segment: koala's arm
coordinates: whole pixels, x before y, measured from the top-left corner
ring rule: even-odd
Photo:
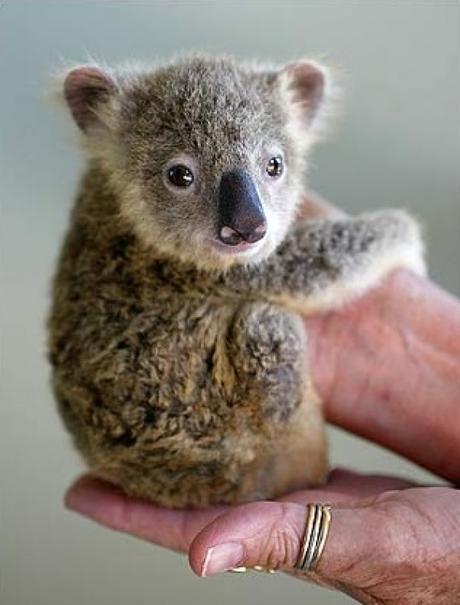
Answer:
[[[406,267],[423,274],[425,270],[422,241],[418,224],[408,213],[398,210],[387,210],[364,214],[355,217],[324,219],[302,222],[294,227],[280,246],[270,257],[260,264],[232,268],[223,279],[229,292],[244,297],[268,300],[304,314],[337,307],[375,285],[389,272],[396,267]]]

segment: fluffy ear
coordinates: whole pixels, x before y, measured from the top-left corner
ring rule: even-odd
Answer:
[[[326,68],[311,60],[302,60],[286,65],[278,74],[278,80],[283,94],[298,128],[310,129],[322,113],[331,87],[331,81],[329,72]]]
[[[64,81],[63,90],[64,97],[68,105],[74,120],[82,131],[87,132],[91,127],[104,125],[101,111],[107,106],[117,90],[117,86],[113,77],[107,72],[97,67],[87,66],[83,66],[71,70],[66,76]]]

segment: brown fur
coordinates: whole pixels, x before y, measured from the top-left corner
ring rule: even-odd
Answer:
[[[97,105],[80,112],[79,72],[71,86],[72,106],[87,139],[91,159],[80,190],[55,277],[50,325],[50,357],[53,367],[53,383],[61,414],[79,449],[94,473],[123,487],[131,495],[144,497],[168,506],[203,506],[216,502],[232,502],[273,497],[293,488],[321,483],[328,467],[320,403],[313,391],[306,362],[306,337],[297,313],[337,306],[376,283],[392,267],[403,264],[417,269],[423,267],[418,229],[408,215],[394,210],[355,218],[324,218],[292,224],[299,198],[302,161],[293,158],[290,175],[277,193],[260,183],[265,206],[278,215],[278,230],[259,259],[229,261],[206,249],[195,235],[211,228],[213,181],[233,162],[249,162],[243,134],[252,130],[260,134],[273,116],[271,137],[284,144],[276,132],[283,132],[287,156],[307,145],[290,138],[292,116],[284,105],[286,82],[271,91],[266,73],[257,85],[257,75],[229,60],[196,59],[150,74],[116,80],[121,92],[113,93],[113,84],[101,94],[102,83],[96,71]],[[184,148],[209,162],[206,188],[191,214],[180,214],[190,201],[177,202],[146,170],[146,155],[163,120],[154,109],[169,95],[168,115],[175,113],[177,137],[157,144],[154,167]],[[239,103],[246,97],[245,110],[232,121],[232,111],[222,117],[226,104]],[[199,113],[200,104],[217,104],[216,115]],[[220,138],[220,153],[210,157],[216,132]],[[308,124],[303,138],[309,138],[313,119],[306,106]],[[199,104],[191,117],[187,93]],[[305,74],[299,90],[311,95]],[[206,79],[207,95],[198,95],[202,81]],[[193,127],[193,137],[188,129],[180,130],[188,119]],[[180,104],[174,95],[178,89],[185,98]],[[256,124],[255,108],[265,113]],[[285,208],[276,210],[282,195]],[[208,94],[213,84],[217,95]],[[269,97],[266,108],[259,103]]]

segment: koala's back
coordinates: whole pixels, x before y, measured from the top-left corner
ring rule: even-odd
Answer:
[[[55,281],[54,302],[50,320],[50,356],[54,367],[53,384],[61,413],[80,450],[95,473],[121,485],[127,492],[173,505],[200,505],[215,501],[232,501],[264,495],[264,475],[280,440],[278,433],[297,420],[296,414],[306,390],[301,378],[303,347],[295,319],[269,304],[238,302],[221,297],[204,282],[183,279],[165,259],[153,259],[142,250],[134,236],[106,217],[115,216],[114,201],[94,174],[86,178],[63,249]]]

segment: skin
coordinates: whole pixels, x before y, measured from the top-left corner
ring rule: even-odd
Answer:
[[[258,502],[236,507],[215,507],[199,511],[163,509],[141,501],[130,500],[112,486],[88,477],[80,478],[66,494],[66,506],[115,530],[122,531],[175,550],[188,552],[191,568],[199,575],[211,575],[238,565],[275,567],[290,573],[298,554],[305,518],[304,504],[310,501],[331,503],[333,507],[331,527],[325,549],[314,573],[303,576],[307,580],[345,592],[361,602],[406,605],[429,603],[452,604],[460,599],[460,493],[453,487],[425,487],[397,478],[359,474],[336,469],[322,489],[302,491],[287,495],[275,502]],[[325,400],[325,412],[329,421],[402,454],[453,483],[460,482],[460,326],[460,303],[428,280],[402,270],[394,273],[379,287],[343,310],[308,319],[311,361],[316,385]],[[216,556],[215,546],[229,543],[240,546],[239,552],[233,559]]]

